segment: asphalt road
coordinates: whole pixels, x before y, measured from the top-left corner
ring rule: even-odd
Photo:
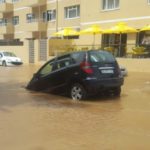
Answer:
[[[125,83],[122,89],[121,97],[116,99],[112,97],[97,97],[89,100],[78,102],[74,101],[67,97],[43,93],[31,92],[25,89],[25,87],[35,71],[39,68],[39,66],[29,65],[30,66],[10,67],[0,67],[0,149],[3,150],[149,150],[150,148],[150,73],[129,72],[129,76],[125,78]]]

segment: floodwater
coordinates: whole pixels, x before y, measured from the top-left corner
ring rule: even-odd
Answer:
[[[143,73],[129,72],[129,76],[125,78],[125,83],[122,89],[122,93],[120,98],[106,97],[108,98],[100,97],[94,98],[86,101],[76,102],[67,97],[59,96],[50,94],[31,92],[26,90],[25,87],[35,71],[39,68],[39,66],[29,65],[30,66],[10,67],[0,67],[0,150],[149,150],[150,148],[150,73]]]

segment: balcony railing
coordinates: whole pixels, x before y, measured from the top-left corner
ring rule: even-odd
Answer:
[[[29,1],[25,0],[22,0],[21,3],[23,6],[31,7],[35,6],[39,6],[44,5],[46,4],[47,0],[33,0]]]
[[[43,22],[43,18],[31,18],[27,20],[27,23],[34,23],[37,22],[35,23],[39,22]]]
[[[27,19],[26,29],[24,30],[33,32],[36,31],[46,31],[47,29],[47,23],[42,20],[44,19],[33,18],[28,20]]]

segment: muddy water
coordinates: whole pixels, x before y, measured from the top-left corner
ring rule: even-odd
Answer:
[[[100,150],[150,150],[150,73],[141,73],[129,72],[129,76],[125,80],[125,84],[122,89],[122,94],[120,98],[116,99],[109,97],[105,98],[99,97],[85,101],[77,102],[65,97],[48,94],[32,92],[28,91],[24,88],[34,72],[36,71],[39,66],[29,65],[31,66],[13,67],[0,67],[0,150]]]

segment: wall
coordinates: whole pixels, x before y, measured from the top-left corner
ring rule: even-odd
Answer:
[[[126,58],[117,58],[119,64],[122,66],[126,67],[126,68],[130,73],[130,71],[139,72],[150,72],[150,59],[144,59],[138,58],[140,59]]]

